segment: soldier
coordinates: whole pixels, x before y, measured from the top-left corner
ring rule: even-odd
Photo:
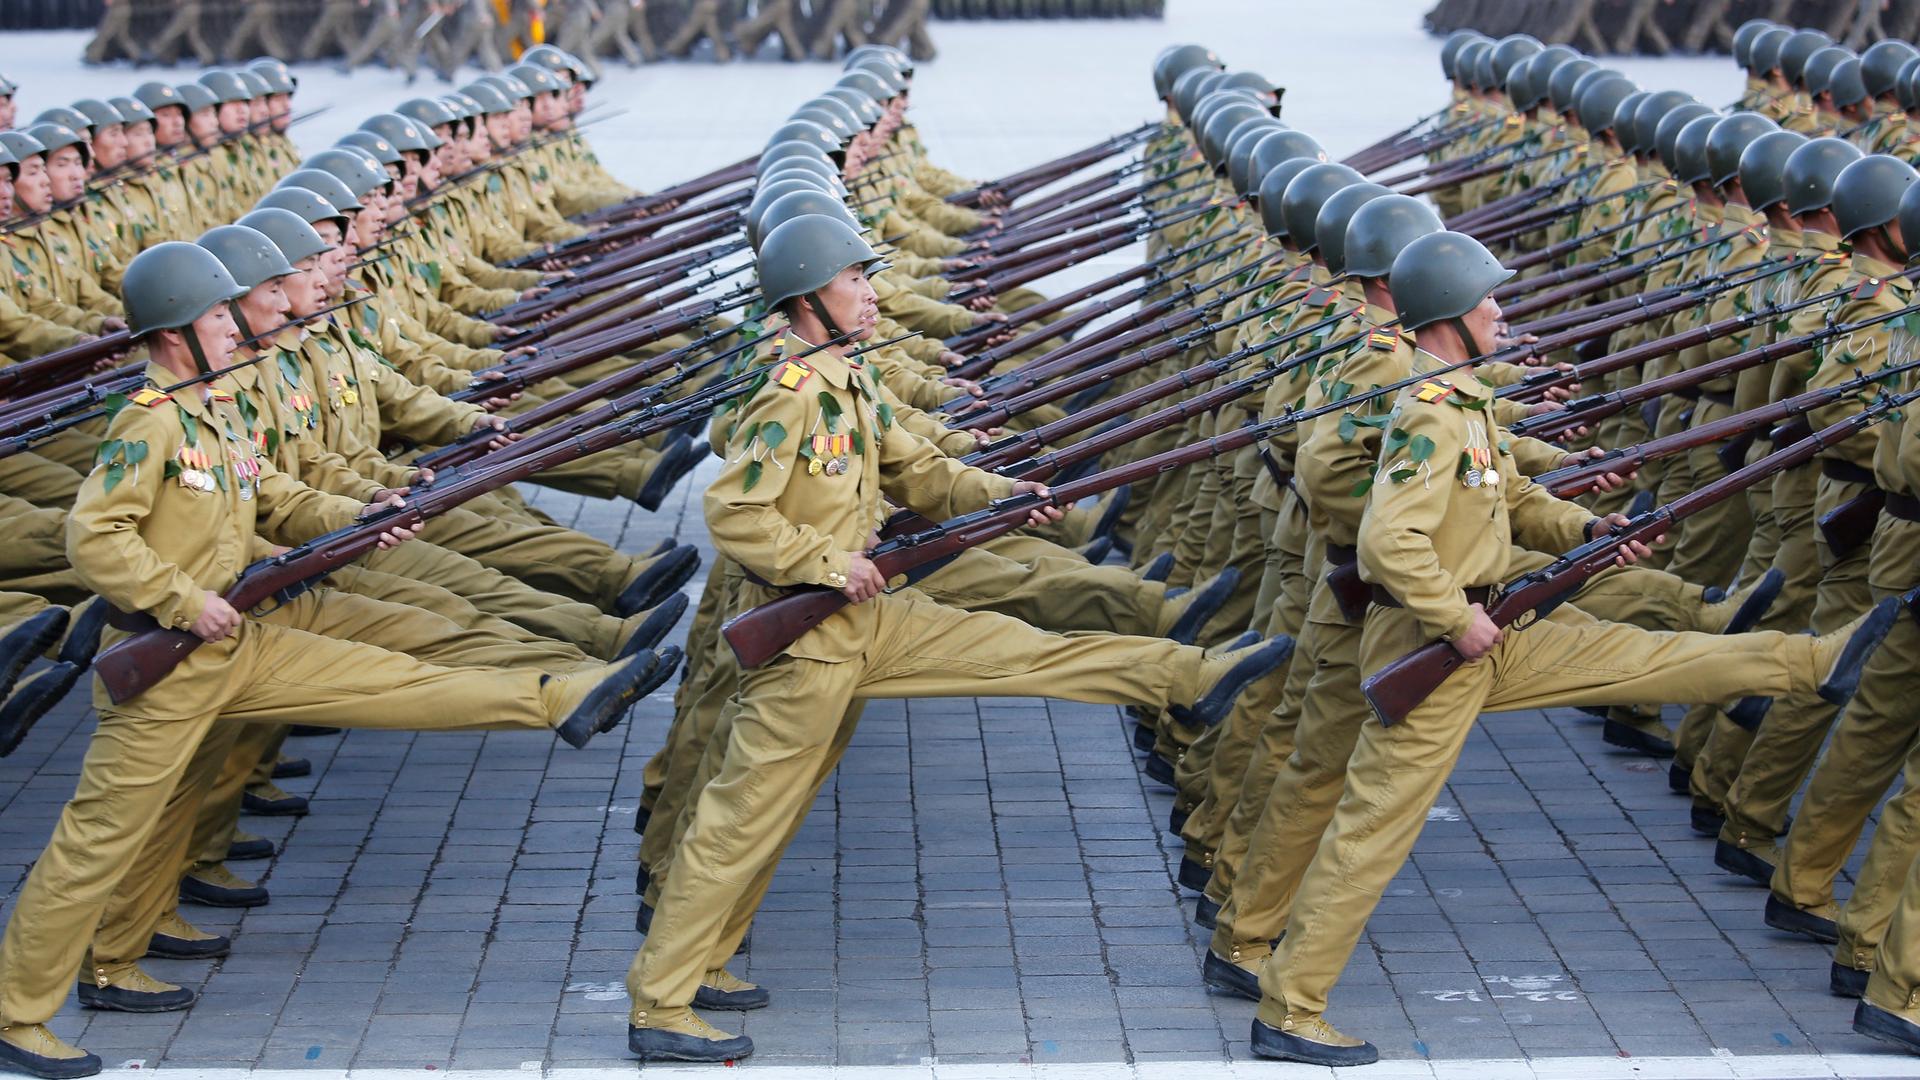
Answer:
[[[207,39],[205,23],[209,13],[208,0],[173,0],[174,8],[173,14],[146,54],[158,63],[171,65],[178,59],[183,45],[190,49],[201,65],[213,65],[217,60],[217,54]]]
[[[16,116],[16,104],[13,98],[18,88],[15,84],[0,73],[0,131],[13,127]]]
[[[150,348],[152,383],[113,418],[111,452],[83,489],[69,525],[75,571],[118,610],[122,627],[189,630],[205,644],[153,687],[118,704],[102,694],[94,703],[101,719],[75,794],[21,892],[0,951],[0,1062],[35,1075],[69,1077],[98,1073],[101,1060],[63,1041],[44,1025],[61,1003],[132,857],[148,843],[179,778],[214,721],[336,721],[378,727],[547,727],[576,746],[614,724],[659,663],[650,652],[617,666],[550,678],[531,671],[438,668],[377,648],[324,636],[329,629],[351,634],[362,609],[330,590],[312,591],[260,618],[243,617],[220,597],[257,544],[256,527],[311,535],[351,523],[370,506],[308,489],[265,463],[254,443],[235,434],[237,418],[206,381],[184,385],[176,398],[161,388],[226,368],[238,336],[226,303],[242,292],[213,255],[190,244],[166,243],[142,253],[129,268],[125,286],[134,331]],[[150,979],[130,966],[92,971],[80,992],[93,1005],[147,1011],[183,1008],[194,992]],[[382,544],[400,543],[411,531],[396,527],[382,533]]]
[[[1476,717],[1484,710],[1601,701],[1725,700],[1762,683],[1775,691],[1815,689],[1842,701],[1857,681],[1861,664],[1890,629],[1898,608],[1890,603],[1835,633],[1817,639],[1771,632],[1724,636],[1654,632],[1594,621],[1560,607],[1521,633],[1506,634],[1484,614],[1485,588],[1503,580],[1514,535],[1550,551],[1574,548],[1628,519],[1619,514],[1600,519],[1535,487],[1516,470],[1499,423],[1485,410],[1491,390],[1464,367],[1492,338],[1500,313],[1490,291],[1512,274],[1475,241],[1458,233],[1434,233],[1412,242],[1396,257],[1390,278],[1394,306],[1435,369],[1427,380],[1401,392],[1391,414],[1357,547],[1361,576],[1375,587],[1361,642],[1362,670],[1373,670],[1436,639],[1448,641],[1468,662],[1409,715],[1389,728],[1371,720],[1362,726],[1336,812],[1301,882],[1287,930],[1261,975],[1262,999],[1251,1035],[1259,1055],[1331,1066],[1366,1064],[1379,1058],[1373,1045],[1339,1032],[1324,1019],[1328,995],[1389,879],[1399,870]],[[1638,542],[1618,548],[1622,566],[1646,554]]]
[[[772,597],[779,586],[812,582],[840,590],[853,602],[767,665],[743,673],[722,768],[699,794],[646,941],[627,977],[633,999],[628,1048],[642,1058],[716,1061],[750,1054],[752,1042],[711,1029],[689,1006],[747,1010],[765,1005],[768,992],[734,977],[723,968],[752,914],[736,907],[772,869],[787,838],[844,747],[856,698],[988,691],[1192,706],[1201,718],[1218,717],[1241,688],[1275,663],[1281,650],[1272,643],[1215,656],[1159,639],[1050,636],[1007,617],[949,609],[909,594],[888,594],[865,555],[881,486],[904,504],[937,517],[1010,494],[1046,495],[1040,484],[1016,483],[953,463],[877,409],[869,371],[843,357],[846,346],[806,352],[809,341],[852,341],[870,332],[877,313],[866,273],[885,267],[853,230],[830,218],[811,216],[788,221],[767,238],[759,258],[765,295],[792,323],[768,361],[770,381],[732,416],[715,420],[731,454],[708,494],[709,521],[722,551],[746,568],[740,610]],[[967,655],[966,674],[933,657]],[[1058,519],[1058,510],[1035,509],[1033,520]],[[786,703],[811,701],[804,714]]]

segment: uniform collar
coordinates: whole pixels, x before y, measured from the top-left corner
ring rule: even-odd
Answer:
[[[1856,271],[1867,276],[1899,285],[1905,285],[1905,279],[1900,277],[1900,268],[1888,264],[1857,251],[1852,254],[1852,265]]]
[[[1470,365],[1430,376],[1429,381],[1442,383],[1452,387],[1454,392],[1461,396],[1476,399],[1492,398],[1493,388],[1479,379]],[[1416,370],[1436,371],[1449,366],[1449,362],[1425,350],[1416,347]]]
[[[1801,247],[1806,250],[1810,250],[1823,253],[1836,251],[1841,247],[1841,239],[1833,234],[1818,230],[1808,230],[1802,229],[1800,233],[1801,239]]]
[[[799,336],[790,326],[783,334],[779,348],[780,355],[795,357],[837,389],[845,390],[851,385],[851,372],[847,361],[827,349],[812,350],[816,347]]]

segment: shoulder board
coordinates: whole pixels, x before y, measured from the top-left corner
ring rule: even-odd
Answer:
[[[1857,284],[1849,297],[1854,300],[1865,300],[1877,297],[1885,287],[1885,282],[1880,278],[1868,277]]]
[[[1837,251],[1830,251],[1822,254],[1817,258],[1817,263],[1821,265],[1833,265],[1846,262],[1849,257],[1845,252]]]
[[[774,373],[773,381],[783,388],[789,390],[797,390],[809,375],[813,374],[813,369],[802,361],[797,359],[791,359],[781,363]]]
[[[1310,263],[1303,263],[1286,275],[1283,280],[1289,282],[1296,282],[1307,279],[1311,273],[1312,267]]]
[[[1371,331],[1367,338],[1367,345],[1371,348],[1379,350],[1388,351],[1395,349],[1398,343],[1398,336],[1391,330],[1382,328]]]
[[[1318,307],[1328,305],[1335,300],[1336,294],[1333,289],[1326,287],[1316,287],[1306,294],[1303,301],[1304,305],[1310,307]]]
[[[1450,385],[1429,381],[1421,384],[1414,396],[1420,401],[1426,403],[1437,403],[1453,393],[1455,388]]]
[[[1680,186],[1677,180],[1669,177],[1662,180],[1661,183],[1664,189],[1670,191],[1674,191],[1678,190]]]
[[[213,390],[208,393],[209,401],[220,402],[231,402],[235,401],[234,395],[225,391]]]
[[[128,397],[129,401],[140,406],[150,408],[172,400],[170,394],[148,387],[137,391]]]

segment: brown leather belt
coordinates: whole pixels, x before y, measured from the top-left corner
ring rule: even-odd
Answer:
[[[1869,486],[1877,486],[1875,474],[1872,470],[1852,463],[1834,459],[1821,459],[1820,463],[1822,475],[1837,482],[1865,484]]]
[[[1371,587],[1373,603],[1382,607],[1401,608],[1405,606],[1382,586],[1376,584]],[[1488,602],[1491,592],[1491,586],[1476,586],[1463,589],[1469,602],[1485,606]]]
[[[128,612],[109,606],[107,610],[106,621],[109,626],[127,633],[138,633],[158,628],[159,624],[151,615],[145,612]]]
[[[1887,490],[1882,510],[1891,516],[1907,522],[1920,523],[1920,498]]]
[[[1355,546],[1338,544],[1329,541],[1326,552],[1326,558],[1329,563],[1336,566],[1343,566],[1353,564],[1357,559],[1357,550]]]

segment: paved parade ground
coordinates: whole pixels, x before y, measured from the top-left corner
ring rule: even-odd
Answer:
[[[1119,709],[1024,699],[876,702],[784,863],[736,973],[772,990],[773,1007],[724,1021],[757,1041],[747,1069],[771,1075],[947,1077],[1308,1076],[1328,1071],[1250,1059],[1251,1003],[1206,992],[1199,975],[1206,939],[1169,874],[1182,850],[1164,830],[1171,794],[1141,778]],[[191,1012],[139,1016],[65,1009],[52,1027],[116,1065],[227,1078],[282,1069],[528,1072],[635,1068],[624,1048],[624,973],[636,947],[633,825],[643,763],[660,746],[670,716],[671,684],[641,705],[621,733],[574,752],[542,734],[428,735],[370,732],[287,743],[315,772],[283,786],[314,797],[310,818],[244,819],[243,827],[286,843],[276,862],[232,864],[243,876],[262,872],[273,903],[244,913],[183,906],[197,926],[233,935],[233,956],[216,962],[148,961],[152,974],[202,991]],[[1330,1019],[1377,1044],[1386,1060],[1351,1077],[1920,1077],[1920,1062],[1851,1033],[1852,1003],[1826,993],[1829,950],[1762,925],[1763,890],[1717,871],[1659,763],[1603,746],[1597,722],[1571,711],[1487,716],[1335,993]],[[1353,0],[1312,10],[1291,0],[1172,0],[1165,23],[935,23],[941,58],[918,73],[915,115],[933,158],[969,176],[1004,174],[1154,118],[1147,65],[1164,43],[1196,39],[1287,87],[1285,118],[1339,156],[1438,106],[1446,90],[1411,0]],[[767,64],[610,69],[595,98],[626,112],[589,130],[616,175],[651,188],[742,157],[838,66]],[[93,720],[77,692],[0,765],[0,891],[12,896],[72,789]],[[19,84],[22,116],[86,93],[125,93],[150,73],[78,66],[84,34],[7,35],[3,70]],[[671,535],[710,554],[699,505],[710,461],[659,512],[527,489],[542,510],[632,552]],[[410,91],[396,74],[305,68],[296,109],[336,106],[295,135],[316,150],[378,106],[439,87],[429,78]],[[1618,63],[1646,85],[1687,89],[1718,106],[1738,95],[1738,71],[1725,58]],[[1127,251],[1042,285],[1055,292],[1138,258]]]

